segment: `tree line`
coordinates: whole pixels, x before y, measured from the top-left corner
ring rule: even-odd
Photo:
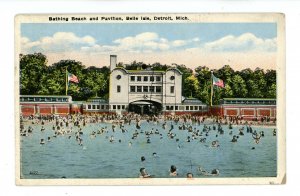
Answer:
[[[204,103],[209,104],[210,100],[211,86],[211,70],[216,77],[223,80],[225,84],[225,88],[214,87],[213,104],[218,104],[218,100],[225,98],[276,98],[276,70],[265,70],[258,68],[254,70],[246,69],[239,71],[233,70],[229,65],[225,65],[221,68],[212,70],[206,66],[199,66],[193,70],[181,64],[164,65],[159,63],[149,64],[134,61],[129,64],[118,63],[117,67],[122,67],[129,70],[139,70],[148,69],[156,71],[163,71],[171,67],[175,67],[183,73],[182,77],[183,81],[183,96],[188,97],[192,97],[200,99]],[[47,57],[41,53],[20,55],[20,94],[25,95],[65,95],[66,71],[66,66],[69,72],[77,76],[80,81],[79,84],[69,83],[68,94],[72,96],[73,100],[86,100],[89,98],[98,96],[108,100],[109,86],[109,78],[110,68],[106,66],[100,68],[93,66],[87,67],[78,61],[72,60],[62,60],[49,66],[47,64]]]

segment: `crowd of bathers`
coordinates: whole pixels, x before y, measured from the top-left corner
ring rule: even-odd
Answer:
[[[78,144],[78,145],[83,146],[83,141],[84,127],[89,124],[93,124],[106,122],[111,124],[111,127],[105,126],[99,126],[89,134],[90,138],[93,139],[105,133],[111,133],[110,137],[106,135],[105,139],[112,143],[117,142],[121,143],[122,139],[115,140],[114,134],[116,131],[120,131],[125,134],[130,132],[125,128],[125,125],[130,125],[136,130],[130,133],[129,138],[128,145],[132,146],[133,141],[137,139],[140,135],[145,135],[147,139],[145,143],[151,143],[151,139],[152,135],[158,135],[160,139],[163,139],[162,129],[165,132],[168,139],[174,139],[178,144],[178,149],[182,147],[182,138],[178,138],[174,131],[174,125],[179,130],[186,131],[190,134],[183,141],[188,143],[194,140],[198,141],[201,143],[207,143],[207,137],[212,134],[215,134],[215,139],[208,144],[207,146],[214,148],[218,148],[220,144],[218,137],[225,134],[223,127],[228,126],[228,134],[233,136],[230,142],[234,143],[238,142],[239,138],[244,136],[244,134],[250,134],[257,145],[264,136],[264,131],[259,131],[252,129],[252,122],[245,121],[241,118],[206,116],[177,115],[155,116],[140,115],[132,113],[129,113],[125,115],[108,114],[100,115],[65,115],[67,116],[50,115],[20,116],[20,135],[24,137],[28,136],[38,130],[34,130],[33,125],[37,124],[42,126],[39,131],[44,132],[46,123],[52,125],[53,135],[40,139],[40,144],[44,145],[57,137],[67,135],[68,140],[74,138]],[[210,172],[206,171],[199,165],[198,169],[199,175],[212,176],[216,176],[220,173],[218,169],[214,169]],[[145,178],[156,177],[147,173],[145,168],[143,166],[140,170],[140,177]],[[174,177],[178,176],[176,165],[170,165],[170,177]],[[141,122],[152,123],[154,126],[148,130],[143,130],[141,127]],[[233,125],[240,127],[237,134],[233,134]],[[187,173],[186,178],[193,178],[193,173]],[[197,126],[197,125],[204,125],[201,131]],[[145,157],[141,156],[141,162],[145,161]],[[273,131],[273,136],[276,136],[276,128]],[[157,153],[153,153],[153,156],[157,156]],[[161,126],[160,130],[156,127]],[[254,150],[255,146],[250,149]],[[168,128],[167,122],[169,122],[169,126]]]

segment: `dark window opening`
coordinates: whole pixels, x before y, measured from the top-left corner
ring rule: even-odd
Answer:
[[[143,92],[148,92],[148,86],[143,86]]]
[[[130,86],[130,92],[135,92],[135,86]]]
[[[170,89],[170,93],[174,93],[174,86],[171,86]]]
[[[142,86],[137,86],[137,92],[142,92]]]
[[[156,86],[156,92],[159,93],[161,92],[161,86]]]

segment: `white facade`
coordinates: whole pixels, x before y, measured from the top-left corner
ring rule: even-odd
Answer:
[[[109,99],[110,111],[122,112],[128,110],[129,104],[144,104],[151,103],[160,104],[163,110],[166,105],[180,105],[182,102],[182,74],[179,70],[175,68],[171,68],[165,71],[137,70],[126,70],[123,68],[116,68],[111,71],[110,78]]]

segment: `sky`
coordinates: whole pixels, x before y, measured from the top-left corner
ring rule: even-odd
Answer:
[[[174,63],[179,64],[183,64],[193,69],[199,66],[207,66],[211,68],[220,68],[224,65],[228,64],[236,70],[248,68],[254,69],[258,67],[265,69],[276,69],[277,45],[277,28],[276,23],[168,23],[122,23],[89,24],[85,23],[68,24],[30,23],[25,23],[21,25],[21,53],[26,54],[37,52],[41,52],[47,56],[49,65],[60,60],[71,59],[80,61],[86,66],[93,66],[100,67],[109,65],[109,55],[113,54],[118,56],[118,62],[129,63],[135,61],[147,63],[153,63],[157,62],[170,65]]]

